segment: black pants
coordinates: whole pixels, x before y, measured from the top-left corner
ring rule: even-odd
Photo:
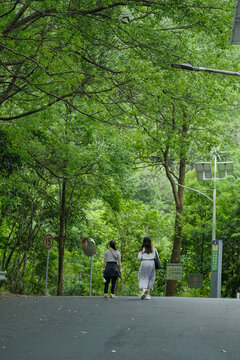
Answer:
[[[104,289],[104,293],[106,294],[108,293],[108,289],[110,281],[111,279],[111,294],[114,294],[116,282],[118,277],[112,277],[114,278],[109,277],[105,277],[106,283],[105,281]]]

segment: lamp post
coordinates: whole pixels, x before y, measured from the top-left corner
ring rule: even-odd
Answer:
[[[212,243],[211,266],[211,282],[210,297],[214,298],[221,297],[221,285],[222,263],[222,240],[216,240],[216,180],[223,180],[227,178],[227,175],[233,171],[233,162],[228,161],[222,162],[217,162],[217,153],[215,150],[214,155],[214,172],[212,177],[211,162],[199,162],[195,164],[197,174],[197,178],[199,181],[212,180],[213,182],[213,195],[212,200],[208,197],[213,203],[212,228]],[[217,168],[218,172],[219,177],[217,177]]]

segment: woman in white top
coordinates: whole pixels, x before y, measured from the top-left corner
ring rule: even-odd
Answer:
[[[156,273],[155,268],[155,263],[154,261],[157,250],[152,246],[151,240],[149,237],[145,237],[143,240],[142,246],[141,246],[138,254],[138,258],[141,262],[140,268],[138,274],[139,287],[142,291],[141,297],[142,301],[144,299],[149,300],[150,298],[150,291],[153,287],[154,282]]]
[[[111,285],[111,298],[115,298],[115,294],[114,294],[116,282],[119,276],[121,279],[121,256],[119,251],[117,250],[115,241],[110,241],[110,249],[106,250],[104,254],[104,258],[103,267],[102,271],[104,276],[105,281],[104,290],[104,298],[108,298],[108,287],[111,280],[112,287]]]

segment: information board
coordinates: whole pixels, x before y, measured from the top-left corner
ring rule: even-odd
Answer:
[[[166,280],[182,280],[183,278],[183,266],[185,265],[181,264],[167,263]]]
[[[189,288],[193,288],[197,289],[198,288],[202,288],[203,275],[201,274],[189,274],[188,279],[188,284]]]

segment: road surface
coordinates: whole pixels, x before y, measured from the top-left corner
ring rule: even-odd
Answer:
[[[105,300],[101,297],[11,297],[5,296],[0,298],[0,359],[9,360],[126,360],[217,360],[221,359],[240,360],[239,340],[240,336],[240,300],[234,299],[221,299],[166,297],[154,297],[149,300],[141,300],[136,297],[121,297],[110,300]]]

